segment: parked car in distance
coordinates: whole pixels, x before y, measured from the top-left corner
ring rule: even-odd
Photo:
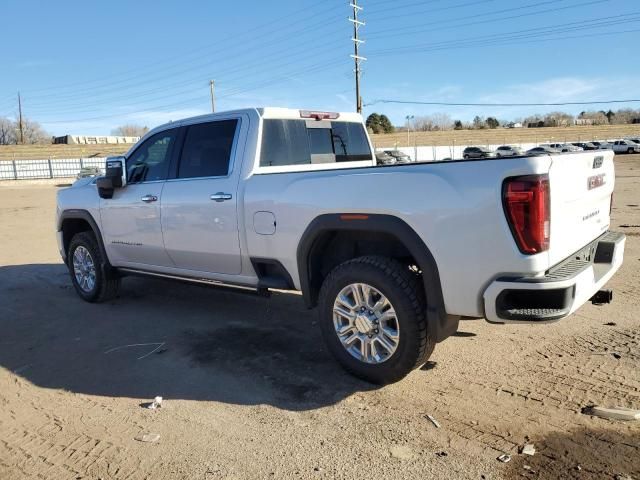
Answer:
[[[544,144],[540,146],[547,146],[555,149],[561,152],[571,152],[580,151],[584,150],[580,147],[571,144],[563,143],[553,143],[549,144]]]
[[[397,163],[397,162],[396,158],[383,151],[384,152],[376,152],[375,155],[376,159],[376,163],[379,165],[392,165]]]
[[[466,147],[463,152],[463,159],[483,158],[487,158],[492,157],[496,154],[493,151],[485,147]]]
[[[624,140],[618,140],[613,143],[613,151],[617,153],[630,153],[628,154],[636,153],[640,153],[640,144],[634,142],[631,140],[622,139]]]
[[[612,149],[612,145],[608,142],[606,141],[594,141],[590,143],[594,144],[600,150],[608,150]]]
[[[630,140],[635,143],[640,144],[640,138],[628,138],[628,140]]]
[[[519,147],[508,145],[502,145],[497,148],[495,152],[495,157],[511,156],[515,156],[522,155],[523,153],[522,149]]]
[[[574,142],[570,144],[583,149],[582,150],[588,151],[593,150],[597,150],[598,146],[591,142]]]
[[[526,151],[526,154],[530,155],[541,154],[545,154],[558,153],[562,152],[559,149],[553,148],[547,145],[540,145],[542,146],[535,147],[530,149]]]
[[[411,163],[412,161],[411,157],[407,154],[399,150],[385,150],[384,153],[396,159],[396,163]]]
[[[85,178],[90,177],[97,177],[103,175],[103,170],[98,167],[83,167],[77,175],[77,179]]]

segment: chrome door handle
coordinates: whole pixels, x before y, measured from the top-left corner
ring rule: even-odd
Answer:
[[[217,202],[220,202],[232,199],[232,195],[227,193],[219,192],[216,193],[211,195],[210,194],[210,199]]]
[[[154,202],[158,200],[158,198],[157,196],[148,194],[144,196],[140,199],[144,202],[149,203]]]

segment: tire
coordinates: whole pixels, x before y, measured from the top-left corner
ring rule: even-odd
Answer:
[[[634,153],[634,149],[631,148],[630,147],[627,151],[628,154],[632,154]]]
[[[405,266],[393,259],[375,256],[364,256],[346,262],[335,267],[324,280],[320,293],[318,311],[320,328],[325,342],[333,356],[350,373],[366,381],[377,384],[387,384],[400,380],[413,370],[426,362],[434,349],[435,343],[427,330],[425,297],[419,278]],[[380,322],[378,326],[372,325],[377,333],[364,334],[357,324],[360,316],[366,317],[368,312],[363,312],[358,308],[354,308],[360,313],[353,322],[342,316],[334,313],[334,302],[338,301],[338,296],[355,284],[365,284],[388,299],[395,313],[392,324]],[[345,347],[340,339],[336,329],[336,321],[347,323],[352,332],[347,341],[352,341],[352,349],[361,352],[363,342],[354,337],[367,339],[374,344],[380,358],[375,361],[372,347],[367,347],[373,361],[368,362],[358,358]],[[397,340],[394,350],[390,355],[388,349],[386,354],[382,341],[391,337],[379,338],[385,336],[384,332],[393,331],[396,325]],[[369,305],[379,299],[374,292],[370,297]],[[378,312],[374,311],[372,323],[377,323]],[[343,303],[340,307],[347,310]]]
[[[463,159],[469,159],[470,158],[469,155],[463,155]]]
[[[67,264],[75,290],[82,299],[91,303],[100,303],[116,297],[120,284],[120,278],[116,271],[109,265],[95,238],[94,234],[90,232],[80,232],[73,237],[69,245],[67,260]],[[88,280],[93,272],[94,282]],[[88,255],[89,262],[81,261]],[[82,272],[89,272],[88,276]]]

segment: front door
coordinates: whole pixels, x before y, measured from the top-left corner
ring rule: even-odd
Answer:
[[[166,251],[176,267],[196,272],[228,274],[239,274],[241,270],[241,260],[237,214],[237,190],[240,162],[234,158],[236,139],[240,121],[236,118],[196,124],[187,126],[176,177],[165,183],[161,201],[162,215],[162,227]]]
[[[157,134],[144,141],[126,160],[128,186],[114,191],[113,199],[100,199],[102,230],[108,255],[113,265],[120,266],[173,266],[164,248],[160,218],[160,207],[165,181],[168,175],[171,158],[176,143],[177,129],[171,129]]]

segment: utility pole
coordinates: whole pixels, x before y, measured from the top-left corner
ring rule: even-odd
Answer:
[[[354,60],[355,68],[356,101],[356,109],[358,113],[362,113],[362,99],[360,93],[360,78],[361,72],[360,63],[367,60],[366,57],[359,56],[359,45],[365,42],[359,38],[359,28],[365,25],[365,23],[358,20],[358,13],[364,9],[357,4],[358,0],[352,0],[349,5],[353,10],[353,18],[348,18],[353,24],[353,36],[352,40],[354,43],[354,54],[350,55]]]
[[[406,118],[407,124],[407,146],[410,146],[410,135],[409,137],[410,131],[410,120],[414,119],[414,116],[412,115],[408,115],[404,118]]]
[[[210,88],[211,100],[211,104],[212,112],[215,112],[215,95],[214,91],[215,87],[215,83],[214,80],[210,80]]]
[[[20,92],[18,92],[18,99],[19,119],[19,126],[20,140],[20,144],[24,144],[24,133],[23,120],[21,103],[21,99]]]

